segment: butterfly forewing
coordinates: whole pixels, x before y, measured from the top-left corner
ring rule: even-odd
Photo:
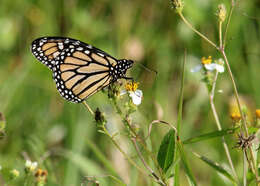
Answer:
[[[120,64],[117,68],[118,60],[101,50],[90,45],[74,39],[59,37],[43,37],[32,42],[31,50],[34,56],[53,71],[53,79],[55,80],[57,88],[61,95],[66,99],[73,102],[80,102],[108,85],[119,78],[122,78],[122,74],[118,75],[118,71],[123,70],[124,73],[125,71],[132,66],[123,66],[122,70]]]

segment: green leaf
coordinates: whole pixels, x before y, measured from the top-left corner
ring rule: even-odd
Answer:
[[[258,133],[256,132],[260,129],[256,127],[248,127],[248,131],[250,135],[251,134]]]
[[[185,172],[189,180],[189,184],[193,186],[196,186],[197,184],[194,176],[190,168],[188,161],[186,157],[185,151],[184,151],[182,143],[180,141],[176,141],[178,142],[176,143],[178,148],[178,150],[180,154],[181,159],[184,167]]]
[[[175,145],[175,132],[172,128],[164,137],[160,146],[157,157],[157,160],[164,173],[166,173],[168,169],[172,164],[174,159]]]
[[[232,175],[220,165],[217,163],[211,160],[204,156],[198,155],[198,154],[193,152],[193,154],[206,163],[216,170],[218,172],[228,178],[231,182],[236,183],[236,182]]]
[[[198,142],[214,138],[223,136],[231,134],[234,134],[238,128],[233,128],[229,129],[217,131],[212,132],[204,134],[194,137],[188,139],[183,141],[183,144],[189,144]]]
[[[184,52],[184,57],[182,69],[182,74],[181,83],[179,99],[178,111],[177,126],[177,132],[180,137],[181,130],[180,132],[180,127],[182,122],[183,102],[184,89],[185,77],[185,73],[186,59],[187,53],[186,48]],[[175,173],[174,180],[174,186],[179,186],[180,184],[179,177],[180,168],[180,164],[178,164],[175,166],[174,175]],[[174,157],[175,157],[174,161],[175,161],[179,158],[179,154],[178,151],[175,151],[175,153]]]

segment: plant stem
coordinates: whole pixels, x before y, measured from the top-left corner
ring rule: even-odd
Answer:
[[[235,8],[235,4],[234,0],[232,0],[231,5],[231,6],[228,17],[228,21],[225,28],[224,36],[223,43],[223,47],[225,47],[226,43],[227,32],[230,24],[231,18],[233,12],[234,6]]]
[[[215,91],[216,83],[218,75],[218,72],[216,71],[215,77],[213,82],[212,89],[210,93],[210,97],[209,95],[210,101],[211,109],[213,113],[216,123],[217,127],[219,131],[222,130],[222,129],[218,115],[215,107],[214,100]],[[222,136],[222,141],[225,151],[226,155],[232,171],[233,175],[238,182],[239,180],[235,170],[231,157],[228,147],[225,140],[224,136]]]
[[[103,128],[102,128],[105,134],[110,138],[112,142],[123,155],[128,161],[142,173],[146,175],[148,174],[132,160],[121,148],[118,143],[114,140],[113,136],[111,136],[109,132],[107,130],[103,124]],[[88,109],[91,114],[94,115],[94,112],[92,110],[84,100],[83,102],[84,106]]]
[[[248,129],[245,116],[242,110],[242,108],[238,93],[234,78],[232,72],[227,58],[225,53],[224,49],[221,49],[220,51],[222,54],[224,58],[225,63],[227,67],[229,75],[231,79],[235,95],[236,101],[237,102],[240,114],[241,114],[243,127],[245,131],[245,136],[248,137],[249,135]],[[252,171],[255,172],[256,181],[258,181],[258,171],[256,165],[255,156],[254,158],[252,146],[249,146],[249,150],[253,167]]]
[[[132,138],[133,143],[139,157],[143,164],[146,168],[151,174],[158,184],[165,186],[168,185],[164,183],[156,174],[149,166],[145,161],[145,160],[140,151],[136,142],[136,139],[134,138]]]
[[[245,155],[246,151],[243,151],[243,185],[246,186],[247,186],[247,177],[246,179],[247,171],[247,162],[246,153]]]
[[[146,143],[145,143],[144,139],[139,136],[131,125],[129,121],[126,116],[124,116],[122,111],[117,103],[117,101],[113,99],[113,103],[115,107],[117,112],[120,116],[122,118],[122,122],[124,123],[127,128],[128,129],[130,130],[134,138],[136,138],[140,143],[144,149],[146,151],[153,161],[156,167],[160,170],[159,167],[158,163],[155,156],[154,155],[147,147]],[[161,173],[159,170],[160,174],[161,176]]]
[[[222,21],[219,21],[219,48],[221,49],[223,47],[222,44]]]
[[[205,36],[194,28],[191,23],[188,22],[181,12],[178,12],[179,15],[186,25],[192,30],[205,40],[215,48],[218,49],[217,45],[210,40]]]
[[[134,162],[122,149],[119,145],[110,134],[105,127],[106,126],[103,126],[103,130],[108,137],[109,135],[109,139],[110,138],[112,142],[122,154],[129,162],[130,163],[135,167],[142,173],[146,175],[147,175],[146,171],[145,171]]]
[[[83,104],[93,116],[95,115],[91,108],[90,107],[86,102],[85,100],[82,102]]]

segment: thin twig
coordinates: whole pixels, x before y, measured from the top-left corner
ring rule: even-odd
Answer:
[[[243,185],[246,186],[247,186],[247,176],[246,178],[247,172],[247,160],[246,153],[247,152],[243,151]]]
[[[173,129],[176,133],[177,135],[177,130],[174,126],[167,122],[162,120],[153,120],[149,125],[148,129],[148,133],[146,137],[144,138],[145,140],[149,137],[150,137],[151,132],[153,125],[157,123],[160,124],[164,124],[168,126]]]
[[[213,115],[215,119],[218,130],[221,131],[222,129],[218,115],[215,107],[214,100],[215,91],[217,78],[218,77],[218,73],[216,70],[216,72],[212,86],[212,90],[211,90],[209,98],[210,98],[210,101],[211,109],[213,113]],[[239,180],[234,167],[229,150],[225,140],[224,136],[222,136],[222,141],[225,151],[227,158],[231,168],[232,172],[235,177],[237,181]]]
[[[133,143],[139,157],[145,167],[151,174],[158,184],[159,183],[161,185],[166,186],[166,185],[156,174],[149,166],[145,161],[144,158],[141,153],[136,142],[136,139],[134,138],[132,138]]]
[[[148,149],[145,141],[142,137],[137,134],[135,130],[132,126],[130,122],[127,118],[127,116],[124,116],[124,115],[116,100],[113,100],[113,103],[115,107],[117,112],[120,116],[122,119],[122,121],[127,129],[131,131],[128,131],[132,133],[132,137],[133,137],[138,140],[138,141],[142,146],[144,150],[145,150],[152,160],[159,171],[160,175],[161,176],[162,176],[162,172],[161,172],[159,167],[160,167],[158,163],[154,154]]]
[[[115,100],[113,100],[113,103],[115,107],[117,112],[120,116],[121,117],[123,122],[127,128],[131,131],[133,137],[135,137],[140,143],[149,155],[150,155],[154,162],[157,162],[156,159],[153,154],[149,151],[145,142],[144,139],[139,136],[136,132],[127,118],[127,116],[124,116],[122,111],[119,106]]]
[[[91,108],[90,107],[86,102],[85,100],[82,102],[83,104],[93,116],[95,115]]]
[[[231,79],[235,95],[236,100],[242,120],[243,127],[245,131],[245,137],[248,137],[249,135],[248,129],[245,116],[242,110],[242,108],[238,93],[236,85],[231,69],[227,58],[224,50],[221,50],[221,52],[224,58],[225,63],[227,67],[229,75]],[[249,146],[249,150],[251,158],[251,159],[253,166],[254,169],[251,170],[255,172],[256,179],[257,181],[259,180],[258,176],[258,172],[257,170],[255,158],[253,154],[253,150],[251,146]]]
[[[148,174],[132,160],[123,150],[120,146],[114,139],[103,125],[103,130],[107,136],[109,136],[112,142],[123,155],[129,162],[130,163],[135,167],[142,173],[146,175]]]
[[[224,47],[222,45],[222,21],[219,21],[219,48],[220,48]]]
[[[232,0],[231,5],[231,6],[228,17],[228,21],[226,25],[224,35],[223,44],[223,48],[224,48],[226,44],[226,40],[228,29],[230,24],[231,18],[235,5],[235,4],[234,0]]]
[[[177,12],[179,13],[179,15],[186,25],[192,30],[205,40],[215,48],[218,50],[219,49],[215,43],[214,43],[201,33],[194,28],[191,23],[188,22],[181,12]]]

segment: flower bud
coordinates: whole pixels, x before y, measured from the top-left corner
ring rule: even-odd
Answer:
[[[256,118],[259,119],[260,119],[260,109],[256,109],[255,114],[256,114]]]
[[[13,180],[17,178],[18,176],[19,178],[20,172],[18,170],[14,169],[10,171],[10,179]]]
[[[220,4],[218,7],[217,15],[219,20],[219,22],[224,22],[224,21],[226,17],[226,8],[224,4]]]
[[[173,7],[176,11],[178,13],[182,12],[184,5],[183,1],[181,0],[171,0],[171,5],[172,3]]]

